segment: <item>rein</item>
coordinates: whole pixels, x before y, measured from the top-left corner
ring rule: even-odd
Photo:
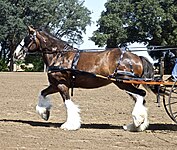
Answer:
[[[68,52],[77,52],[75,53],[80,52],[80,53],[85,52],[90,53],[94,52],[98,52],[107,51],[104,49],[82,49],[82,50],[74,48],[68,49],[67,50],[65,49],[61,50],[57,51],[59,50],[52,51],[46,48],[46,51],[44,51],[41,53],[47,54],[51,54],[65,52],[65,53]]]

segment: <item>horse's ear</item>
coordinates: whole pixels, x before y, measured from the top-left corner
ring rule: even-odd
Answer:
[[[35,31],[36,33],[35,29],[30,26],[28,26],[28,30],[29,34],[33,34]]]

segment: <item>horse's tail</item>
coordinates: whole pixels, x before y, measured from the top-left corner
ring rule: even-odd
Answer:
[[[154,78],[154,69],[152,63],[150,63],[150,61],[146,58],[142,56],[140,56],[141,62],[142,60],[143,67],[143,71],[142,78]]]
[[[141,77],[144,78],[152,79],[153,81],[154,77],[154,71],[153,64],[146,58],[142,56],[140,56],[141,62],[142,60],[143,68],[143,72]],[[156,87],[155,89],[153,85],[143,84],[143,87],[148,91],[153,91],[151,92],[156,93]]]

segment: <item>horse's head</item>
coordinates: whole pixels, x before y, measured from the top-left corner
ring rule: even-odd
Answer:
[[[27,51],[28,52],[35,52],[40,50],[39,32],[32,28],[33,27],[28,27],[28,31],[29,33],[20,43],[17,47],[15,51],[14,52],[14,58],[16,59],[20,59],[25,57]]]
[[[30,52],[28,53],[39,51],[45,54],[53,54],[66,52],[69,50],[73,50],[73,47],[71,46],[66,42],[62,40],[57,38],[51,34],[46,32],[47,31],[40,31],[36,30],[31,27],[28,27],[29,34],[25,37],[17,47],[15,51],[14,52],[14,58],[17,59],[23,58],[25,56],[26,52]]]

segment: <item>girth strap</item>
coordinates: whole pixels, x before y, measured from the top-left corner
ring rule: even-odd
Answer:
[[[77,65],[79,60],[80,55],[80,51],[78,50],[75,55],[73,59],[71,69],[77,69]]]
[[[79,60],[80,55],[80,51],[78,50],[75,55],[73,59],[71,69],[76,70],[77,69],[77,65]],[[73,96],[73,90],[75,83],[75,79],[76,77],[74,76],[76,75],[71,72],[71,96]]]

